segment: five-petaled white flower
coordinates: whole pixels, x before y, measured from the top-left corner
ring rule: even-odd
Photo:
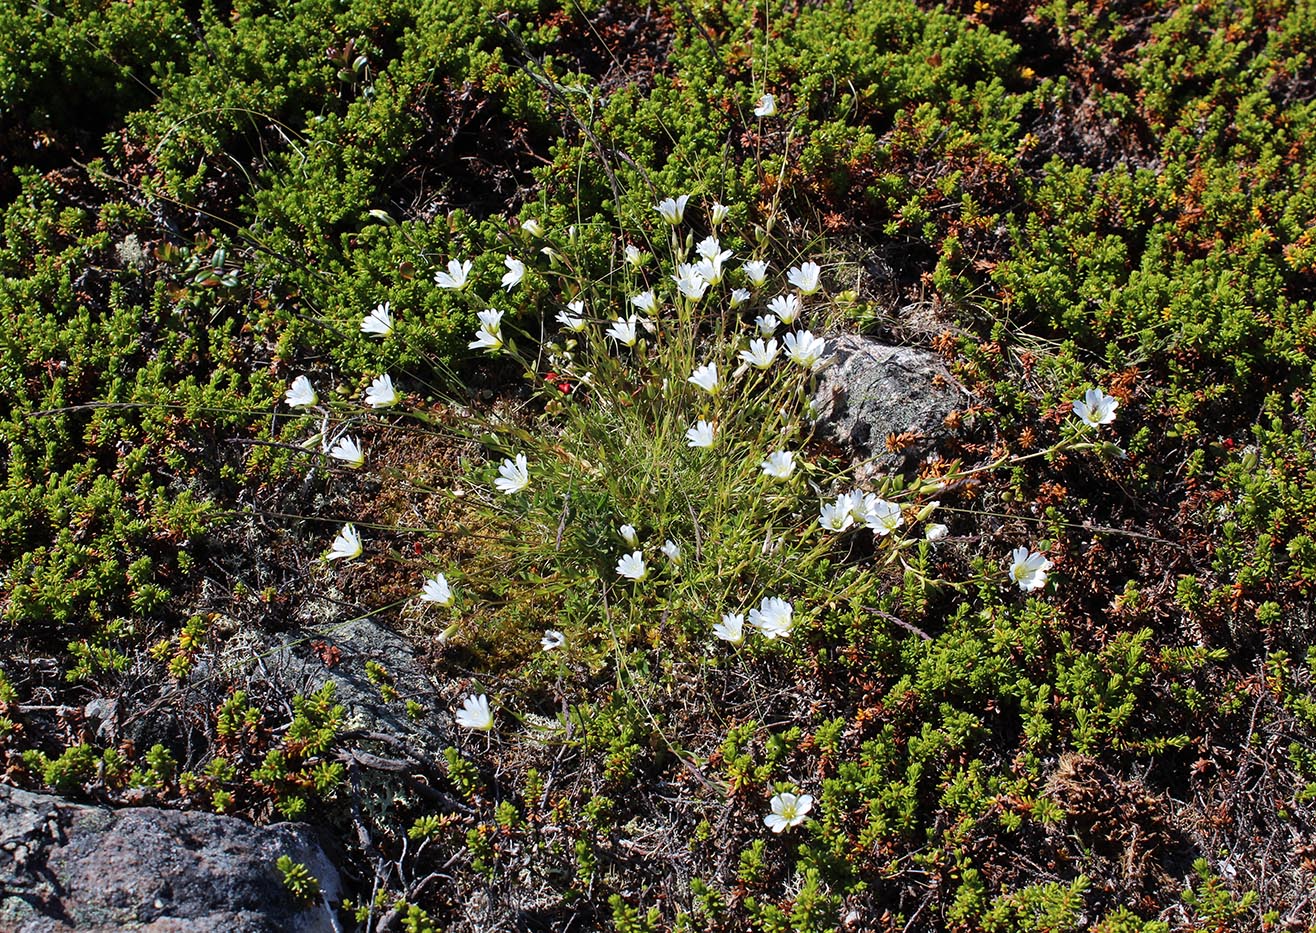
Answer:
[[[778,480],[788,479],[794,472],[796,466],[793,452],[787,451],[777,451],[772,453],[762,462],[761,467],[763,473],[771,478]]]
[[[541,639],[541,646],[544,651],[552,651],[562,646],[565,642],[565,634],[558,630],[548,629],[544,633]]]
[[[793,607],[791,603],[783,599],[775,597],[764,597],[761,601],[759,608],[750,610],[748,622],[769,640],[789,636],[793,625]]]
[[[718,372],[715,363],[708,363],[695,369],[687,380],[709,394],[717,394],[720,388]]]
[[[624,258],[626,263],[633,267],[637,267],[641,265],[644,259],[647,254],[634,245],[628,243],[624,248]]]
[[[713,425],[702,419],[697,421],[695,425],[688,429],[685,433],[687,444],[690,448],[704,449],[711,448],[715,442],[715,429]]]
[[[471,349],[484,349],[492,352],[501,348],[504,344],[504,339],[500,328],[503,312],[497,309],[489,308],[476,313],[481,323],[480,328],[477,332],[476,339],[467,345]]]
[[[605,332],[607,336],[627,346],[634,346],[638,340],[637,327],[640,319],[636,316],[632,315],[626,318],[618,317]]]
[[[692,300],[696,301],[702,298],[710,284],[701,274],[696,265],[683,263],[678,265],[677,274],[671,277],[676,284],[681,295]]]
[[[791,325],[796,321],[801,309],[801,304],[798,296],[792,294],[776,296],[768,303],[768,310],[774,314],[782,324]]]
[[[730,208],[718,202],[714,202],[709,208],[709,216],[711,224],[715,227],[719,225],[726,219],[729,214]]]
[[[359,468],[364,464],[364,454],[357,440],[350,436],[343,436],[329,452],[330,456],[341,461],[347,466],[354,469]]]
[[[454,718],[457,725],[467,729],[478,731],[490,731],[493,727],[494,721],[487,696],[482,694],[468,696],[464,701],[461,708],[455,714]]]
[[[400,402],[400,397],[396,391],[389,374],[384,374],[375,378],[367,389],[365,395],[365,401],[371,408],[383,408],[392,406]]]
[[[557,321],[570,331],[579,332],[585,328],[586,322],[584,316],[585,304],[583,300],[577,300],[567,304],[567,310],[558,312],[556,316]]]
[[[660,214],[663,220],[674,226],[682,222],[685,208],[689,198],[688,194],[674,198],[668,198],[657,204],[655,208]]]
[[[499,466],[499,476],[494,482],[496,488],[506,495],[514,494],[526,488],[530,483],[527,459],[524,454],[517,454],[515,460],[505,458]]]
[[[788,356],[796,363],[808,369],[817,370],[827,361],[823,356],[826,346],[825,341],[806,330],[798,333],[787,334],[785,338],[785,344]]]
[[[765,315],[756,317],[755,322],[760,334],[764,337],[772,337],[780,324],[780,322],[776,315],[770,313]]]
[[[724,274],[721,259],[717,257],[700,259],[693,267],[695,274],[710,286],[716,286],[722,281]]]
[[[654,292],[651,289],[630,297],[631,304],[639,310],[648,314],[657,315],[659,308],[659,304]]]
[[[379,304],[372,310],[365,315],[360,325],[360,330],[364,333],[382,336],[387,336],[393,332],[394,325],[389,302],[385,301]]]
[[[633,548],[638,548],[639,544],[638,533],[634,526],[627,524],[623,524],[618,530],[620,535],[627,545]]]
[[[318,401],[318,396],[310,380],[304,375],[300,375],[291,384],[285,395],[285,400],[291,407],[307,407],[315,405]]]
[[[1026,547],[1018,547],[1013,550],[1010,571],[1010,578],[1017,583],[1020,589],[1026,591],[1038,589],[1046,585],[1047,571],[1053,564],[1040,553],[1031,551]]]
[[[882,537],[891,533],[903,524],[903,518],[900,506],[893,502],[875,497],[872,501],[866,504],[865,520],[867,525],[877,536]]]
[[[743,614],[724,613],[720,622],[714,625],[713,633],[716,637],[733,645],[740,645],[744,638],[744,631],[743,627],[745,618]]]
[[[325,556],[325,560],[352,559],[360,556],[363,549],[360,537],[352,523],[346,523],[338,533]]]
[[[522,261],[506,254],[504,263],[508,270],[502,277],[501,282],[503,287],[509,291],[523,280],[526,272],[526,266]]]
[[[668,538],[659,550],[673,563],[680,563],[681,557],[681,550],[679,544]]]
[[[731,291],[729,305],[731,309],[735,309],[748,301],[751,297],[751,293],[748,289],[742,288],[737,288]]]
[[[771,813],[764,817],[764,824],[775,833],[780,833],[803,823],[807,818],[806,814],[812,809],[813,799],[811,795],[796,795],[792,793],[778,793],[771,800],[770,805]]]
[[[742,270],[750,283],[756,287],[761,287],[766,281],[769,263],[761,260],[753,260],[747,262],[742,266]]]
[[[473,264],[469,260],[462,262],[456,259],[452,259],[447,263],[447,272],[436,272],[433,280],[442,288],[459,290],[465,287]]]
[[[529,218],[521,222],[521,230],[533,237],[538,238],[543,236],[544,231],[542,226],[538,220],[534,218]]]
[[[1115,412],[1119,405],[1118,399],[1104,393],[1101,389],[1088,389],[1082,400],[1077,400],[1071,403],[1072,411],[1085,425],[1093,427],[1112,423],[1116,417]]]
[[[938,542],[947,538],[949,534],[949,529],[947,525],[940,523],[933,523],[926,526],[925,537],[928,542]]]
[[[756,117],[762,118],[774,116],[777,112],[777,103],[774,95],[770,93],[764,93],[758,100],[753,112]]]
[[[836,532],[841,532],[851,527],[854,521],[848,496],[843,495],[834,502],[825,504],[820,509],[819,524],[825,530]]]
[[[789,283],[797,288],[802,295],[810,295],[817,291],[819,287],[820,267],[812,261],[807,261],[798,267],[792,267],[788,272],[787,278]]]
[[[444,574],[440,573],[435,576],[427,579],[423,585],[421,593],[421,599],[426,602],[431,602],[441,606],[450,606],[453,601],[453,594],[450,586]]]
[[[739,358],[749,365],[761,370],[767,370],[775,360],[779,352],[779,348],[776,339],[770,339],[766,343],[761,339],[755,339],[750,342],[749,349],[740,352]]]
[[[621,557],[616,566],[617,573],[621,576],[639,582],[646,578],[648,569],[640,550],[636,550]]]

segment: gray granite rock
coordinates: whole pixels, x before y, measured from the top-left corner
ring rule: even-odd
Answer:
[[[56,797],[0,786],[0,929],[22,933],[141,931],[168,933],[324,933],[339,929],[328,902],[341,898],[339,876],[307,825],[285,823],[259,828],[233,817],[150,808],[111,809],[77,804]],[[284,854],[305,865],[318,878],[324,899],[313,905],[298,904],[283,884],[275,862]]]

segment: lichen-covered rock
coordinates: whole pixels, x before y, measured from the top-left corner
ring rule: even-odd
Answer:
[[[968,396],[948,374],[939,356],[928,351],[889,345],[870,338],[854,335],[829,336],[827,350],[833,362],[820,374],[814,400],[817,436],[833,442],[859,460],[875,455],[877,465],[888,470],[901,467],[904,457],[887,453],[886,440],[889,435],[910,435],[906,454],[924,451],[930,442],[945,434],[944,422],[951,412],[966,405]]]
[[[110,809],[76,804],[56,797],[0,786],[0,929],[22,933],[145,931],[152,933],[319,933],[336,929],[329,902],[340,898],[338,874],[307,825],[284,823],[261,828],[231,817],[149,808]],[[319,882],[323,898],[315,904],[299,904],[283,884],[275,862],[284,854],[306,866]]]

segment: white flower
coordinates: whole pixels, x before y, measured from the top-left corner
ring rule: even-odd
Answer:
[[[761,464],[762,472],[773,479],[782,480],[788,479],[794,471],[796,466],[793,453],[788,451],[778,451],[770,454]]]
[[[776,315],[770,313],[763,316],[756,317],[756,325],[761,335],[765,337],[771,337],[776,331],[780,323]]]
[[[570,331],[579,332],[585,328],[586,322],[584,316],[585,304],[583,300],[579,300],[568,303],[567,310],[558,312],[556,316],[557,321]]]
[[[729,213],[729,208],[718,202],[714,202],[709,209],[709,213],[710,221],[713,226],[718,226],[726,219]]]
[[[474,350],[486,350],[492,352],[502,348],[504,343],[500,330],[492,332],[481,328],[476,335],[476,339],[468,343],[468,348]]]
[[[843,495],[834,502],[822,506],[820,510],[819,522],[821,527],[828,531],[841,532],[851,527],[854,521],[848,497]]]
[[[678,266],[677,274],[671,277],[676,284],[679,291],[682,295],[696,301],[702,298],[710,284],[700,273],[695,265],[683,263]]]
[[[772,639],[789,636],[793,623],[793,607],[790,602],[776,597],[764,597],[758,609],[750,609],[748,622],[766,637]]]
[[[763,118],[777,115],[777,106],[775,96],[769,93],[764,93],[757,102],[753,112],[756,117]]]
[[[945,524],[937,523],[932,523],[927,526],[925,533],[926,540],[930,542],[938,542],[947,538],[949,534],[949,528]]]
[[[677,198],[668,198],[654,206],[664,221],[674,226],[682,222],[685,208],[689,199],[689,195],[683,195]]]
[[[347,466],[353,468],[360,468],[364,462],[364,454],[357,440],[350,436],[343,436],[329,452],[330,456],[341,461]]]
[[[446,272],[436,272],[433,280],[442,288],[459,290],[465,287],[468,277],[473,265],[470,260],[463,262],[453,259],[448,262]]]
[[[756,287],[761,287],[766,281],[769,263],[761,260],[747,261],[741,268],[750,283]]]
[[[721,259],[715,257],[711,259],[703,259],[696,263],[693,268],[696,275],[709,285],[714,286],[721,283],[724,273]]]
[[[379,304],[371,311],[365,315],[360,325],[360,330],[365,333],[383,336],[387,336],[393,332],[394,323],[388,301]]]
[[[864,520],[869,528],[880,537],[888,535],[904,523],[900,505],[874,496],[871,501],[866,503]]]
[[[427,579],[423,585],[421,595],[421,599],[426,602],[431,602],[441,606],[450,606],[453,601],[453,594],[444,574],[440,573],[435,576]]]
[[[388,374],[384,374],[375,378],[367,389],[365,395],[365,401],[371,408],[383,408],[392,406],[398,403],[400,399]]]
[[[501,281],[504,288],[509,291],[523,280],[526,272],[526,267],[523,262],[507,254],[503,264],[510,270],[503,275]]]
[[[637,316],[632,315],[626,318],[618,317],[605,332],[607,336],[612,338],[627,346],[634,346],[638,339],[636,327],[639,320]]]
[[[726,250],[722,250],[717,237],[709,236],[699,242],[696,246],[696,251],[701,258],[711,260],[716,260],[720,263],[731,257],[733,252]]]
[[[647,567],[640,550],[636,550],[631,553],[625,555],[619,559],[616,567],[617,573],[621,576],[638,582],[644,580],[647,575]]]
[[[812,261],[808,261],[797,267],[792,267],[788,272],[787,278],[789,283],[797,288],[802,295],[810,295],[817,291],[819,287],[820,267]]]
[[[716,637],[733,645],[739,645],[743,642],[744,636],[743,624],[745,618],[743,614],[726,613],[722,616],[721,621],[714,626],[713,633]]]
[[[806,330],[796,334],[786,334],[785,343],[787,353],[791,360],[804,367],[815,370],[819,369],[827,360],[822,356],[826,348],[826,343],[822,338],[814,337],[811,332]]]
[[[793,294],[776,296],[768,303],[768,310],[777,316],[782,324],[792,325],[800,313],[801,305],[799,298]]]
[[[310,380],[304,375],[300,375],[291,384],[285,395],[285,402],[292,407],[307,407],[315,405],[318,401],[318,396]]]
[[[549,629],[544,632],[541,641],[541,646],[544,651],[552,651],[562,646],[565,642],[565,635],[561,631]]]
[[[1118,400],[1111,396],[1107,395],[1100,389],[1089,389],[1085,394],[1084,398],[1071,403],[1072,411],[1085,425],[1094,427],[1112,423],[1116,417],[1115,412],[1119,405]]]
[[[487,696],[482,694],[468,696],[464,701],[461,708],[455,714],[454,718],[457,725],[467,729],[478,731],[490,731],[493,727],[494,721]]]
[[[1011,579],[1017,583],[1020,589],[1026,591],[1038,589],[1046,585],[1047,570],[1052,566],[1051,562],[1038,552],[1032,552],[1026,546],[1013,549],[1011,566],[1009,571]]]
[[[845,506],[854,522],[865,522],[870,508],[877,500],[876,496],[872,494],[866,495],[857,489],[838,497],[837,503],[838,507]]]
[[[659,307],[658,301],[653,291],[649,290],[633,296],[630,299],[631,304],[639,310],[648,314],[655,315],[658,313]]]
[[[362,543],[360,537],[353,524],[347,523],[342,528],[332,543],[329,551],[325,556],[325,560],[352,559],[357,557],[363,552]]]
[[[643,263],[644,259],[647,254],[634,245],[627,244],[624,249],[625,262],[633,267],[638,267]]]
[[[639,544],[638,533],[634,526],[627,524],[623,524],[618,530],[620,535],[627,545],[633,548],[638,548]]]
[[[525,454],[518,454],[515,459],[504,459],[499,467],[499,476],[494,482],[495,487],[507,496],[525,489],[530,483],[527,460]]]
[[[779,352],[779,348],[776,339],[771,339],[766,343],[761,339],[755,339],[750,342],[749,350],[740,351],[739,358],[749,365],[761,370],[767,370],[775,360]]]
[[[681,550],[679,545],[668,538],[659,550],[673,563],[680,563],[681,555]]]
[[[542,226],[538,220],[534,218],[530,218],[521,222],[521,229],[532,237],[539,238],[543,236],[544,231]]]
[[[772,798],[770,804],[771,813],[763,818],[765,825],[775,833],[780,833],[803,823],[807,819],[806,814],[812,809],[813,799],[811,795],[796,795],[792,793],[779,793]]]
[[[748,289],[738,288],[732,291],[730,297],[730,308],[734,309],[748,301],[751,297],[751,293]]]
[[[687,380],[709,394],[716,394],[719,389],[719,378],[715,363],[708,363],[695,369]]]
[[[685,433],[688,447],[702,449],[712,448],[715,441],[715,430],[713,425],[706,421],[700,420]]]

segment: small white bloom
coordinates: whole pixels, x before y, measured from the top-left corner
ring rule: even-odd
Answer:
[[[716,286],[722,281],[724,274],[721,259],[714,258],[712,259],[702,259],[694,265],[694,273],[710,286]]]
[[[753,112],[756,117],[763,118],[777,115],[777,103],[774,95],[769,93],[764,93],[758,100]]]
[[[756,325],[760,333],[764,337],[772,337],[780,324],[780,322],[776,315],[770,313],[763,316],[756,317]]]
[[[626,318],[618,317],[605,332],[606,336],[610,337],[627,346],[634,346],[638,340],[637,327],[640,318],[633,315]]]
[[[468,348],[474,350],[485,350],[492,352],[500,349],[504,346],[504,341],[500,331],[491,331],[481,328],[476,335],[476,339],[468,343]]]
[[[937,523],[933,523],[926,526],[925,537],[930,542],[938,542],[947,538],[949,534],[949,528],[945,524]]]
[[[538,220],[534,218],[530,218],[521,222],[521,229],[532,237],[539,238],[543,236],[544,231],[542,226]]]
[[[714,626],[713,633],[716,637],[733,645],[740,645],[744,638],[744,631],[743,627],[745,618],[743,614],[726,613],[722,616],[721,621]]]
[[[729,214],[729,207],[715,201],[709,208],[709,213],[710,221],[713,226],[718,226],[726,219]]]
[[[1107,395],[1100,389],[1088,389],[1083,399],[1072,402],[1071,407],[1073,412],[1085,425],[1093,427],[1112,423],[1116,417],[1115,412],[1119,405],[1118,400],[1111,396]]]
[[[1020,589],[1026,591],[1038,589],[1046,585],[1047,571],[1053,564],[1041,554],[1026,547],[1018,547],[1013,550],[1010,571],[1010,578],[1017,583]]]
[[[740,352],[739,358],[749,365],[761,370],[767,370],[775,360],[779,352],[779,348],[776,339],[770,339],[766,343],[761,339],[755,339],[750,342],[749,349]]]
[[[502,277],[501,281],[504,288],[509,291],[523,280],[526,272],[526,267],[523,262],[509,255],[505,256],[504,264],[509,269]]]
[[[450,606],[453,601],[453,594],[449,584],[444,574],[440,573],[435,576],[427,579],[422,586],[421,599],[426,602],[431,602],[441,606]]]
[[[797,795],[790,793],[778,793],[772,799],[770,805],[771,813],[764,817],[764,824],[776,834],[801,824],[807,819],[806,814],[812,809],[813,799],[811,795]]]
[[[715,441],[715,430],[713,425],[706,421],[700,420],[685,433],[688,447],[702,449],[712,448]]]
[[[491,332],[496,332],[500,329],[501,321],[504,315],[503,311],[493,308],[489,308],[476,313],[481,325],[481,329]]]
[[[730,295],[730,308],[734,309],[746,303],[751,297],[751,293],[748,289],[738,288],[732,291]]]
[[[810,295],[817,291],[819,287],[820,267],[812,261],[808,261],[797,267],[792,267],[788,272],[787,278],[789,283],[797,288],[802,295]]]
[[[709,236],[700,241],[696,246],[696,251],[699,256],[704,259],[724,261],[732,256],[731,251],[722,251],[717,237]]]
[[[525,454],[518,454],[515,459],[504,459],[499,468],[499,476],[494,482],[495,487],[506,495],[514,494],[526,488],[530,482],[527,460]]]
[[[625,555],[619,559],[616,567],[617,573],[621,576],[638,582],[644,580],[647,575],[647,566],[640,550],[636,550],[631,553]]]
[[[828,360],[822,356],[826,348],[826,343],[822,338],[814,337],[811,332],[806,330],[796,334],[786,334],[785,343],[787,353],[791,360],[804,367],[814,370],[819,369]]]
[[[631,304],[639,310],[648,314],[655,315],[659,312],[659,304],[654,292],[649,290],[633,296],[630,299]]]
[[[793,453],[788,451],[778,451],[770,454],[763,462],[761,466],[763,473],[771,478],[778,480],[787,480],[793,473],[796,466]]]
[[[764,597],[759,608],[750,610],[748,622],[769,639],[789,636],[793,625],[793,607],[791,603],[783,599],[775,597]]]
[[[836,532],[841,532],[851,527],[854,521],[847,496],[842,496],[832,503],[824,504],[820,510],[819,522],[821,527],[826,530]]]
[[[638,549],[639,545],[638,533],[634,526],[627,524],[623,524],[619,529],[619,534],[629,547]]]
[[[300,375],[291,384],[285,395],[285,402],[292,407],[307,407],[315,405],[318,401],[318,396],[310,380],[304,375]]]
[[[845,506],[854,522],[866,522],[870,506],[878,500],[874,494],[865,494],[857,489],[838,497],[837,503],[838,507]]]
[[[668,538],[659,550],[673,563],[680,563],[681,555],[681,550],[679,545]]]
[[[475,731],[490,731],[493,727],[494,721],[487,696],[482,694],[468,696],[463,702],[462,707],[455,713],[454,718],[457,725]]]
[[[360,330],[365,333],[382,336],[387,336],[393,332],[394,325],[389,302],[385,301],[379,304],[371,311],[365,315],[360,325]]]
[[[332,543],[329,551],[325,556],[325,560],[352,559],[361,555],[363,549],[360,537],[353,524],[347,523],[342,528]]]
[[[624,249],[625,262],[633,267],[639,267],[643,262],[647,254],[634,245],[627,244]]]
[[[683,195],[676,198],[668,198],[654,206],[664,221],[674,226],[682,222],[685,208],[689,199],[689,195]]]
[[[434,281],[442,288],[459,290],[465,287],[473,264],[470,260],[463,262],[453,258],[447,265],[447,272],[435,272]]]
[[[357,440],[350,436],[343,436],[329,452],[330,456],[341,461],[347,466],[353,468],[360,468],[364,462],[364,454]]]
[[[801,304],[798,296],[792,294],[776,296],[768,303],[768,310],[777,316],[782,324],[791,325],[796,321],[801,309]]]
[[[570,331],[579,332],[585,328],[586,320],[584,316],[585,304],[583,300],[577,300],[567,304],[567,311],[559,311],[556,316],[557,321]]]
[[[561,647],[565,642],[565,635],[561,631],[549,629],[544,632],[541,641],[541,646],[544,651],[551,651]]]
[[[874,496],[871,502],[866,502],[865,514],[864,519],[868,527],[879,537],[883,537],[893,532],[904,523],[901,509],[898,504]]]
[[[677,274],[671,277],[676,284],[679,291],[683,296],[696,301],[701,299],[709,286],[709,282],[703,277],[695,265],[683,263],[678,266]]]
[[[373,408],[383,408],[392,406],[400,402],[400,397],[395,390],[391,377],[386,373],[375,378],[367,389],[365,395],[365,403]]]
[[[750,283],[755,287],[761,287],[766,281],[769,263],[761,260],[747,261],[741,268]]]
[[[715,363],[708,363],[695,369],[687,380],[709,394],[716,394],[719,390],[719,377]]]

